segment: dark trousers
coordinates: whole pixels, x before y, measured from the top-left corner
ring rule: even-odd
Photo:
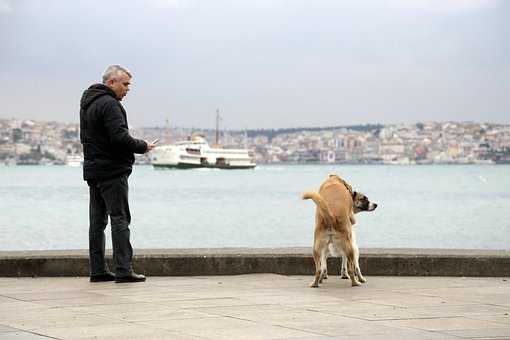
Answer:
[[[89,208],[89,245],[90,267],[90,275],[96,275],[104,273],[108,270],[105,261],[105,235],[104,231],[108,222],[108,216],[110,216],[113,250],[113,260],[115,267],[115,272],[116,276],[125,276],[132,272],[132,257],[133,253],[130,241],[130,231],[129,226],[131,219],[128,200],[128,175],[116,178],[92,182],[89,182],[90,201]]]

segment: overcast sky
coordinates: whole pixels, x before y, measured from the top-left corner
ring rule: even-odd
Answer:
[[[132,89],[123,102],[132,126],[164,126],[168,117],[172,126],[214,128],[216,108],[221,110],[224,128],[231,129],[345,125],[373,123],[412,123],[420,121],[468,121],[510,123],[510,1],[484,0],[351,0],[146,0],[132,1],[0,0],[0,118],[22,118],[78,122],[79,100],[84,89],[100,80],[103,71],[108,64],[121,64],[133,72]]]

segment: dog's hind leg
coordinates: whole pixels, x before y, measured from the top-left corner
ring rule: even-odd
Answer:
[[[310,282],[310,287],[315,288],[317,288],[319,285],[320,271],[320,256],[319,252],[314,249],[313,253],[313,257],[315,265],[315,272],[314,279],[311,284]]]
[[[320,260],[321,257],[318,248],[317,250],[315,246],[314,245],[313,256],[315,267],[315,272],[314,279],[311,284],[310,282],[310,287],[315,288],[316,288],[319,286],[320,270],[321,265]]]
[[[319,238],[314,239],[313,257],[315,265],[315,274],[314,279],[310,285],[310,287],[314,288],[318,287],[320,282],[322,282],[323,276],[321,279],[323,266],[321,260],[322,260],[324,248],[327,248],[327,243]]]
[[[345,255],[343,254],[342,253],[341,262],[341,272],[340,270],[341,279],[350,279],[350,278],[347,272],[347,259]]]
[[[347,260],[347,271],[350,277],[352,286],[357,286],[361,285],[357,278],[355,267],[356,267],[355,262],[355,253],[354,248],[352,244],[352,240],[350,238],[350,234],[346,239],[342,240],[343,242],[343,250]]]
[[[326,246],[322,248],[321,249],[321,261],[320,272],[319,283],[322,283],[324,279],[327,279],[327,258],[329,254],[328,247]]]
[[[362,284],[358,281],[355,269],[355,261],[354,257],[352,253],[348,254],[347,255],[347,263],[348,273],[350,277],[352,286],[358,286]]]

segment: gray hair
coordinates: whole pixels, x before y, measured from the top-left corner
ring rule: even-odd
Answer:
[[[105,83],[109,80],[123,73],[127,74],[130,77],[132,77],[131,73],[125,68],[120,66],[121,65],[109,65],[104,72],[102,77],[103,83]]]

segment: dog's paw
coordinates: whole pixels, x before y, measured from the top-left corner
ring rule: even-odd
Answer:
[[[318,288],[319,286],[319,284],[318,283],[314,281],[315,282],[310,283],[309,287],[314,288]]]
[[[355,286],[359,286],[362,284],[358,281],[352,281],[352,284],[350,285]]]
[[[342,276],[341,274],[341,279],[350,279],[350,277],[348,275],[344,274]]]
[[[366,283],[368,281],[363,277],[359,277],[359,281],[362,283]]]

